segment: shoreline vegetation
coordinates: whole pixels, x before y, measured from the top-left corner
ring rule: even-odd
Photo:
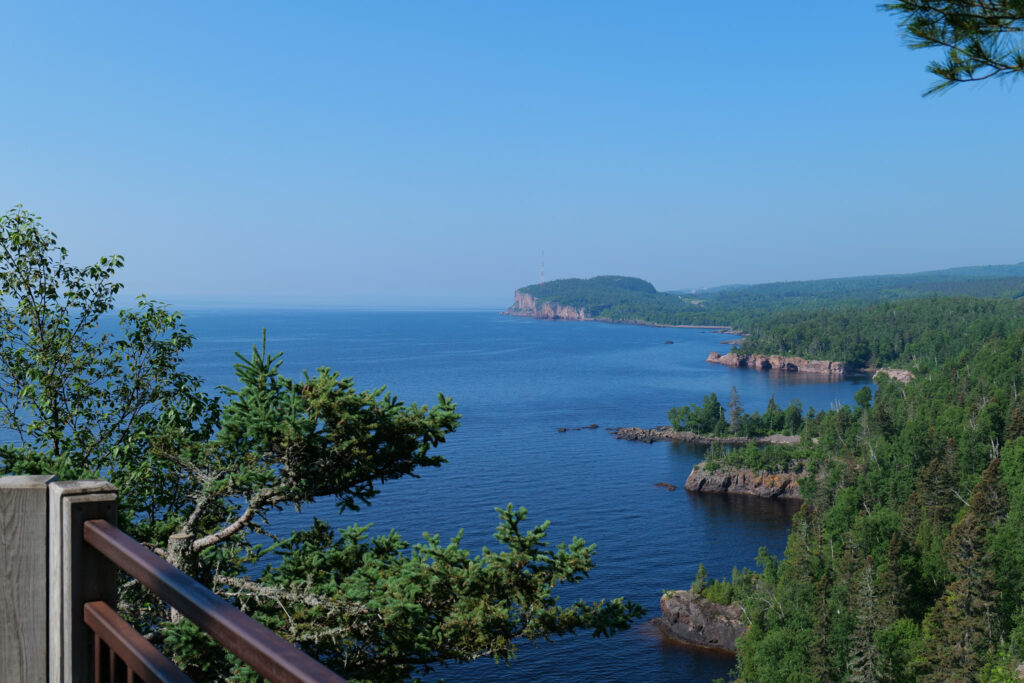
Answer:
[[[761,445],[798,445],[802,442],[800,435],[788,435],[780,433],[754,437],[740,436],[719,436],[707,434],[700,434],[686,430],[679,431],[668,425],[649,428],[637,427],[620,427],[610,431],[616,439],[639,441],[649,443],[667,441],[709,446],[716,444],[726,446],[742,446],[750,444]]]
[[[595,321],[715,330],[742,338],[730,340],[740,355],[797,358],[808,370],[816,362],[841,364],[851,372],[876,372],[880,369],[899,369],[916,376],[938,368],[981,340],[1013,331],[1024,316],[1024,263],[1008,266],[991,266],[902,275],[728,287],[701,292],[658,292],[649,282],[636,278],[617,276],[559,280],[518,288],[506,314],[553,320]]]
[[[555,305],[549,306],[542,304],[532,310],[526,309],[518,309],[515,305],[498,314],[502,315],[555,321],[590,322],[633,325],[651,327],[677,329],[704,329],[727,335],[745,336],[744,331],[732,329],[729,325],[695,324],[675,324],[654,322],[641,319],[616,319],[605,317],[589,317],[583,309]]]

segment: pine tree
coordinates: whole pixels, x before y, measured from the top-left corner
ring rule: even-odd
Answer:
[[[988,78],[1017,77],[1024,73],[1024,43],[1017,37],[1024,28],[1024,6],[1017,0],[942,0],[900,0],[883,4],[885,9],[901,16],[901,25],[907,36],[911,49],[937,47],[945,51],[945,60],[931,62],[926,69],[940,78],[927,94],[939,92],[958,83],[983,80]]]
[[[707,579],[708,575],[707,571],[703,563],[700,563],[694,582],[691,585],[691,591],[698,596],[703,595],[703,591],[707,587],[708,583]]]
[[[938,528],[946,527],[951,523],[962,504],[955,494],[957,483],[956,469],[957,453],[957,444],[951,437],[947,442],[944,454],[940,457],[932,459],[919,473],[906,508],[908,512],[908,538],[916,538],[920,527],[925,521]]]
[[[1008,442],[1019,437],[1024,436],[1024,415],[1019,406],[1015,406],[1007,429],[1006,440]]]
[[[879,608],[883,605],[877,599],[874,583],[874,570],[870,555],[865,561],[862,568],[857,572],[850,608],[856,615],[856,624],[852,634],[849,654],[847,660],[848,675],[847,681],[858,683],[875,683],[880,680],[879,671],[880,656],[873,641],[873,632],[888,625],[892,620],[892,614],[883,614]]]
[[[730,433],[738,434],[742,426],[743,416],[743,406],[739,394],[735,385],[733,385],[731,390],[728,404],[729,424]]]
[[[951,584],[924,621],[925,642],[919,672],[919,680],[925,683],[968,683],[976,680],[982,662],[978,652],[985,644],[976,625],[965,619],[970,598],[966,579]]]
[[[922,681],[975,681],[984,663],[987,650],[1000,639],[1000,626],[997,611],[998,592],[993,567],[994,562],[987,543],[989,534],[1006,516],[1006,494],[998,479],[1000,461],[997,457],[991,461],[973,490],[969,503],[970,509],[961,521],[954,525],[946,544],[949,570],[955,579],[925,620],[925,649],[923,658]]]
[[[774,433],[777,431],[781,421],[781,412],[775,400],[774,394],[773,396],[772,394],[766,407],[765,416],[765,421],[767,428],[770,433]]]

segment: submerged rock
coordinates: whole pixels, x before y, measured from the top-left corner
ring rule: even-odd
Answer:
[[[574,431],[589,430],[598,429],[599,425],[593,422],[592,424],[580,427],[558,427],[557,430],[558,432],[563,433],[569,431]]]
[[[746,632],[747,628],[742,619],[742,610],[738,604],[724,605],[714,603],[688,590],[665,592],[660,601],[662,616],[652,620],[666,636],[688,643],[732,652],[736,652],[736,640]]]
[[[678,488],[676,485],[666,482],[656,482],[653,486],[664,488],[670,491],[674,491]]]

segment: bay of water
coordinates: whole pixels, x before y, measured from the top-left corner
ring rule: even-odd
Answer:
[[[670,407],[698,401],[713,390],[724,403],[735,384],[748,411],[762,411],[771,395],[783,407],[794,397],[817,409],[848,402],[868,378],[829,382],[805,377],[726,368],[704,362],[709,350],[726,351],[727,336],[710,331],[589,323],[540,321],[485,312],[188,311],[185,319],[198,341],[187,359],[187,369],[205,378],[210,387],[235,384],[231,368],[236,350],[247,355],[265,326],[269,349],[284,351],[284,373],[293,376],[328,365],[363,389],[385,385],[405,402],[433,403],[439,391],[456,399],[463,423],[438,451],[450,461],[439,469],[423,469],[421,478],[387,482],[372,505],[356,513],[338,514],[331,500],[279,514],[271,521],[277,530],[308,524],[314,515],[341,527],[373,521],[378,533],[394,528],[414,543],[425,530],[447,539],[464,529],[463,548],[496,547],[492,534],[499,520],[493,509],[511,502],[528,508],[532,523],[550,520],[549,538],[554,544],[579,536],[597,545],[596,566],[587,581],[559,590],[563,600],[625,597],[646,606],[649,618],[659,615],[659,598],[664,589],[688,588],[701,561],[713,577],[727,577],[734,566],[751,566],[760,546],[782,554],[793,505],[742,496],[688,494],[681,486],[701,454],[699,448],[669,443],[648,444],[615,440],[606,427],[664,425]],[[708,681],[728,674],[734,659],[667,642],[646,622],[606,640],[580,634],[524,647],[511,666],[484,660],[440,669],[436,677],[451,681]],[[598,429],[558,433],[557,428],[594,424]],[[657,481],[677,485],[675,492],[654,486]]]

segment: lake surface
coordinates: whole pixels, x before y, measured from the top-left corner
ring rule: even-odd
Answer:
[[[464,529],[463,548],[496,547],[492,534],[499,520],[493,509],[509,502],[527,507],[534,524],[550,519],[549,540],[556,543],[580,536],[597,546],[596,567],[587,581],[558,591],[565,601],[625,597],[646,606],[649,618],[660,615],[659,598],[664,589],[688,588],[701,561],[713,577],[728,576],[734,566],[751,566],[760,546],[781,555],[794,507],[786,503],[734,496],[688,494],[681,486],[702,452],[696,447],[665,443],[648,444],[615,440],[605,427],[665,425],[670,407],[698,401],[714,390],[724,404],[735,384],[748,411],[762,411],[771,395],[784,407],[794,397],[818,409],[849,402],[868,377],[834,382],[706,364],[708,351],[727,351],[722,342],[732,338],[712,331],[590,323],[540,321],[478,312],[349,312],[189,311],[184,319],[198,339],[186,366],[214,386],[233,383],[234,351],[247,355],[266,327],[269,349],[284,351],[284,371],[293,376],[328,365],[364,389],[385,385],[405,402],[433,403],[439,391],[456,399],[463,424],[439,450],[450,461],[439,469],[423,469],[421,478],[388,482],[369,508],[339,516],[330,500],[303,508],[303,513],[283,512],[271,521],[278,530],[309,522],[314,515],[341,526],[372,521],[381,533],[393,528],[415,543],[425,530],[447,539]],[[450,681],[707,681],[727,675],[735,660],[664,641],[656,630],[644,624],[606,640],[580,634],[524,647],[509,667],[486,660],[440,669],[438,676]],[[558,433],[557,428],[593,424],[600,429]],[[654,486],[663,481],[679,486],[674,492]]]

